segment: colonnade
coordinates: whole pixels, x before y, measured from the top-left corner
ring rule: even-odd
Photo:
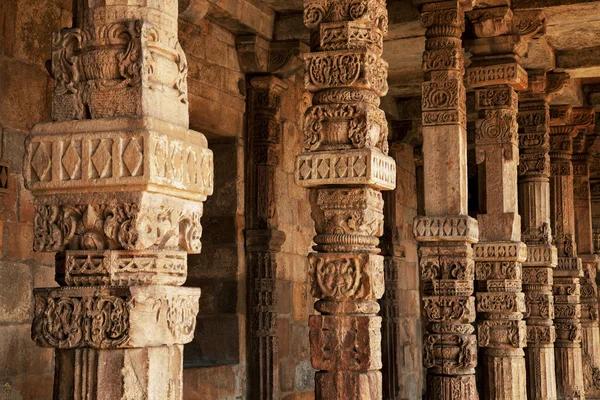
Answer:
[[[590,109],[549,105],[568,76],[552,71],[526,71],[521,63],[530,39],[543,34],[544,16],[539,10],[514,11],[507,5],[474,8],[468,1],[418,1],[426,39],[423,57],[422,112],[422,154],[423,214],[414,221],[423,294],[422,309],[426,324],[423,353],[429,399],[578,399],[600,397],[600,343],[596,273],[599,261],[594,249],[589,164],[595,114]],[[177,39],[177,2],[163,0],[104,2],[78,1],[73,26],[53,36],[53,122],[35,126],[28,140],[24,175],[35,198],[35,251],[56,252],[57,289],[36,289],[33,337],[38,345],[56,348],[55,399],[122,398],[180,399],[182,395],[182,346],[193,338],[200,290],[180,287],[187,277],[187,253],[200,252],[202,203],[212,192],[212,155],[202,134],[188,130],[187,61]],[[380,305],[384,289],[384,259],[378,246],[384,223],[382,191],[396,188],[395,160],[388,156],[388,126],[379,100],[388,90],[382,43],[388,27],[386,0],[304,0],[304,23],[312,30],[310,51],[304,55],[304,82],[313,99],[304,121],[304,147],[296,162],[296,183],[309,190],[316,232],[314,253],[309,254],[309,283],[318,313],[309,317],[311,360],[314,369],[316,399],[379,399],[383,398]],[[265,193],[248,192],[258,205],[249,219],[249,260],[253,268],[256,319],[250,351],[269,369],[253,371],[260,398],[276,398],[277,350],[272,299],[276,255],[285,239],[274,218],[274,188],[266,183]],[[278,76],[256,76],[251,82],[252,179],[273,180],[279,134],[278,105],[286,83]],[[467,114],[465,81],[476,97],[476,154],[481,190],[480,213],[472,219],[467,208]],[[466,17],[472,25],[471,38],[463,42]],[[464,49],[473,56],[465,74]],[[399,254],[387,249],[391,263]],[[261,137],[263,123],[271,134]]]

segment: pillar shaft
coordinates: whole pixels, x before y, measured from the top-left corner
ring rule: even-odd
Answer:
[[[475,272],[477,283],[477,307],[478,343],[480,347],[483,398],[490,399],[526,398],[526,367],[523,349],[526,345],[525,296],[522,290],[522,263],[527,259],[527,247],[521,240],[521,222],[518,210],[517,180],[519,159],[517,114],[518,110],[518,97],[516,91],[527,87],[527,74],[519,62],[526,49],[525,39],[513,25],[513,13],[507,5],[497,7],[476,9],[468,13],[476,38],[465,43],[472,56],[472,63],[467,71],[467,82],[471,88],[475,89],[477,117],[476,126],[476,160],[480,173],[480,213],[477,217],[480,232],[479,241],[474,247]]]
[[[387,13],[385,0],[351,2],[320,0],[307,0],[304,4],[304,23],[314,31],[311,37],[311,52],[305,56],[305,87],[314,94],[312,106],[306,112],[304,124],[304,150],[297,158],[296,183],[311,190],[311,206],[317,234],[314,239],[316,252],[309,254],[309,277],[312,296],[319,299],[314,306],[321,314],[309,316],[311,359],[312,365],[317,371],[315,381],[315,398],[320,399],[382,399],[381,352],[381,317],[377,316],[384,287],[383,256],[378,255],[378,238],[383,232],[383,199],[380,191],[395,188],[396,173],[394,160],[388,156],[387,123],[383,111],[379,109],[380,97],[387,93],[387,64],[382,58],[383,38],[387,31]]]
[[[572,125],[572,109],[567,106],[551,106],[550,144],[551,172],[550,182],[551,190],[551,216],[552,228],[555,234],[555,244],[558,250],[558,264],[554,272],[555,325],[557,337],[555,347],[557,389],[558,399],[585,399],[583,378],[581,339],[581,304],[580,300],[581,288],[580,281],[583,276],[581,260],[577,255],[577,249],[574,239],[575,233],[573,199],[573,167],[571,162],[573,150],[573,138],[577,132],[576,126]]]
[[[595,113],[593,108],[573,108],[573,124],[577,125],[578,133],[573,140],[573,197],[575,224],[575,238],[577,245],[578,255],[582,261],[583,276],[581,280],[581,314],[583,373],[586,399],[600,399],[600,330],[598,322],[598,293],[596,281],[597,270],[599,261],[598,255],[594,253],[590,183],[590,165],[591,157],[587,152],[593,141],[592,137],[595,123]]]
[[[523,290],[526,304],[527,342],[526,354],[528,399],[533,400],[557,399],[556,384],[554,346],[556,335],[554,324],[554,299],[552,294],[553,280],[553,271],[557,263],[557,249],[552,244],[552,233],[550,225],[550,153],[550,116],[548,103],[561,87],[566,77],[562,74],[548,74],[544,72],[530,73],[528,89],[519,94],[519,112],[518,116],[520,161],[519,168],[519,201],[521,217],[522,237],[527,246],[527,259],[523,264]]]
[[[277,267],[276,256],[285,240],[285,233],[278,230],[276,207],[276,171],[281,154],[281,123],[279,119],[280,97],[283,91],[287,89],[287,84],[279,78],[271,76],[252,77],[248,93],[249,101],[248,125],[247,182],[246,244],[248,263],[249,286],[248,290],[249,334],[249,359],[256,363],[256,368],[250,368],[251,392],[251,399],[267,400],[279,398],[277,318],[276,306],[277,294],[275,290]]]
[[[427,329],[424,339],[424,364],[427,369],[427,394],[429,399],[478,399],[475,378],[475,368],[477,364],[477,342],[472,323],[475,321],[474,268],[472,244],[478,240],[478,222],[467,215],[467,149],[466,126],[466,93],[463,83],[464,65],[461,35],[464,29],[464,9],[458,1],[444,2],[427,2],[420,7],[422,24],[426,29],[426,47],[423,56],[423,66],[425,81],[422,86],[423,148],[424,215],[416,218],[413,229],[416,238],[420,243],[420,265],[423,288],[423,312]]]
[[[182,398],[182,345],[193,339],[200,289],[180,287],[187,277],[187,254],[200,252],[202,203],[212,192],[212,154],[203,135],[188,129],[187,62],[177,39],[177,2],[149,1],[142,7],[135,1],[121,1],[117,3],[77,1],[74,27],[60,31],[53,36],[52,73],[55,79],[52,109],[53,122],[36,125],[28,139],[24,172],[26,184],[35,197],[34,251],[56,252],[56,279],[61,288],[35,289],[35,308],[32,336],[37,345],[56,348],[55,399],[143,398],[176,400]]]

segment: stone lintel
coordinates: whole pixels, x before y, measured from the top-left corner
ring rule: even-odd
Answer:
[[[133,286],[129,287],[107,286],[98,287],[70,287],[34,289],[35,305],[32,338],[39,346],[60,349],[90,348],[99,349],[115,349],[150,347],[189,343],[193,338],[199,306],[200,289],[168,286]]]

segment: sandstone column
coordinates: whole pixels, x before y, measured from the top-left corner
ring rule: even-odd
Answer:
[[[475,320],[474,273],[472,245],[478,238],[478,222],[467,215],[467,149],[466,126],[466,93],[463,83],[464,65],[461,35],[464,29],[464,8],[459,1],[427,2],[420,7],[422,23],[426,29],[426,47],[423,57],[424,82],[422,87],[423,147],[424,215],[415,218],[414,233],[420,244],[420,264],[423,287],[423,314],[428,324],[424,340],[424,364],[427,369],[427,384],[428,398],[433,400],[478,399],[475,377],[475,367],[477,363],[477,343],[472,324]]]
[[[595,111],[591,108],[573,108],[573,124],[577,126],[579,132],[573,141],[573,197],[575,224],[575,240],[577,244],[578,254],[582,261],[583,275],[581,279],[581,313],[583,369],[585,393],[587,399],[600,398],[600,329],[598,323],[598,293],[596,279],[599,257],[595,254],[592,239],[592,222],[589,172],[591,157],[588,153],[592,141],[590,133],[593,132],[595,121]]]
[[[382,319],[383,389],[383,398],[391,400],[410,398],[421,394],[422,384],[422,340],[420,310],[418,306],[420,299],[417,248],[417,244],[413,237],[411,228],[417,206],[417,194],[411,190],[415,185],[413,147],[406,138],[401,141],[390,141],[390,156],[395,160],[397,169],[397,182],[402,182],[394,191],[383,192],[384,202],[384,231],[380,245],[384,259],[385,292],[380,302]]]
[[[311,206],[317,234],[314,239],[316,252],[309,254],[309,276],[312,295],[319,299],[314,306],[320,313],[309,318],[312,367],[316,368],[315,390],[317,399],[382,399],[381,356],[381,318],[376,316],[384,287],[383,257],[378,254],[378,238],[383,232],[383,202],[380,190],[394,189],[396,176],[394,160],[387,156],[387,123],[383,111],[379,109],[380,97],[387,93],[387,63],[381,58],[383,38],[387,31],[387,13],[385,0],[304,0],[304,23],[312,29],[311,52],[305,56],[305,87],[313,93],[313,106],[308,109],[304,123],[304,152],[297,157],[296,180],[301,187],[311,188]]]
[[[466,45],[472,56],[472,63],[467,72],[467,83],[475,92],[478,117],[476,124],[476,161],[479,166],[481,187],[480,209],[482,213],[477,216],[480,229],[479,244],[474,246],[475,273],[478,283],[477,294],[478,343],[481,349],[481,359],[483,397],[487,399],[526,399],[526,369],[523,349],[526,345],[526,326],[522,316],[525,311],[525,296],[522,290],[522,263],[527,259],[527,249],[521,238],[521,220],[518,212],[517,169],[519,162],[517,114],[518,108],[518,97],[516,91],[527,88],[527,74],[519,63],[527,49],[526,40],[519,30],[519,22],[507,5],[473,10],[468,13],[476,39],[467,41]]]
[[[57,252],[56,279],[61,288],[35,289],[35,313],[31,335],[38,345],[57,349],[54,399],[182,399],[182,346],[193,338],[200,290],[181,287],[187,276],[187,254],[200,252],[202,203],[212,191],[212,154],[203,135],[188,129],[187,76],[186,58],[177,40],[177,2],[163,0],[104,2],[79,0],[76,5],[74,28],[60,31],[53,36],[52,73],[55,79],[53,98],[53,122],[36,125],[28,139],[24,171],[27,186],[35,195],[34,251]]]
[[[301,53],[303,45],[296,41],[284,42],[269,42],[257,36],[239,36],[236,42],[241,68],[249,75],[246,149],[246,244],[248,279],[248,359],[253,363],[249,369],[250,383],[250,399],[270,400],[279,399],[277,316],[276,310],[278,293],[276,292],[277,262],[276,258],[286,237],[283,231],[278,230],[277,207],[277,188],[279,184],[276,172],[282,153],[282,124],[279,116],[281,97],[288,87],[284,79],[294,75],[302,65]]]
[[[554,315],[554,300],[552,295],[553,271],[557,263],[557,249],[552,243],[552,234],[550,226],[550,159],[549,102],[554,95],[558,94],[568,76],[564,74],[537,71],[529,73],[529,89],[519,94],[519,111],[518,115],[520,160],[519,169],[519,206],[521,215],[522,239],[527,244],[527,259],[523,264],[523,290],[525,294],[526,310],[525,317],[527,325],[527,346],[526,351],[528,400],[557,399],[556,386],[554,344],[556,333],[553,323]]]
[[[557,388],[558,399],[585,399],[584,392],[581,341],[581,327],[580,280],[583,276],[581,261],[577,256],[577,250],[574,238],[573,179],[573,168],[571,162],[573,147],[573,138],[577,133],[577,127],[572,124],[572,109],[568,106],[552,106],[550,112],[551,117],[550,140],[551,176],[550,180],[551,196],[551,221],[558,253],[558,264],[554,272],[554,281],[553,290],[555,305],[555,324],[556,332],[555,353]]]

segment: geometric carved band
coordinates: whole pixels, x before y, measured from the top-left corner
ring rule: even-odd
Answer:
[[[468,216],[450,216],[448,217],[419,217],[415,218],[413,226],[413,232],[417,241],[424,242],[447,241],[456,241],[474,243],[478,241],[478,221]]]
[[[32,338],[40,347],[51,347],[59,349],[87,348],[104,349],[139,348],[189,343],[193,338],[199,305],[200,289],[164,286],[105,287],[71,287],[35,289],[35,312],[32,330]]]
[[[375,189],[388,190],[395,188],[396,182],[396,168],[394,160],[375,149],[366,148],[362,149],[350,149],[342,151],[323,151],[298,154],[296,170],[296,183],[302,187],[309,188],[325,185],[368,185]]]
[[[80,193],[92,187],[96,191],[122,191],[126,184],[126,190],[143,190],[150,187],[153,191],[168,194],[176,192],[178,196],[202,201],[213,192],[213,152],[207,148],[207,142],[202,134],[150,118],[118,118],[113,120],[74,121],[37,125],[28,139],[24,174],[27,187],[35,193]]]
[[[67,251],[64,259],[57,262],[57,270],[63,272],[56,275],[58,282],[63,286],[97,286],[104,285],[127,286],[169,285],[180,286],[185,282],[187,270],[187,253],[182,251],[130,251],[106,250],[104,251]]]

